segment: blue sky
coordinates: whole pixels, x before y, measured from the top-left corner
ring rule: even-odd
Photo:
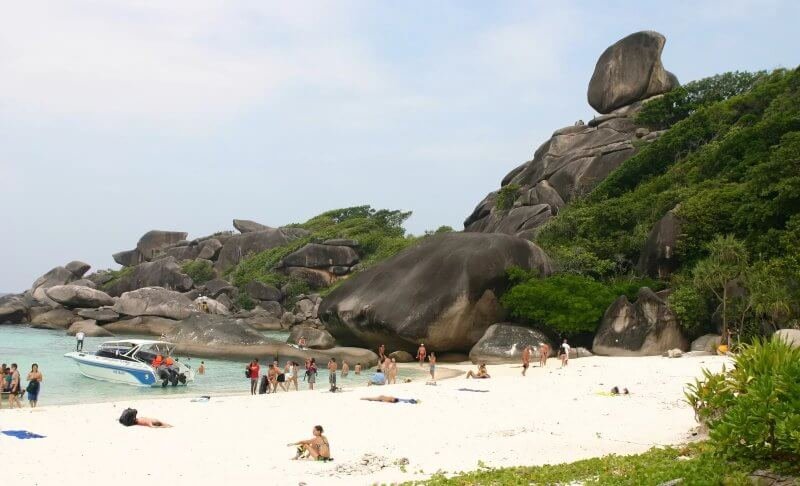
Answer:
[[[46,270],[76,258],[100,268],[114,267],[111,252],[132,248],[140,235],[151,229],[184,230],[194,237],[231,227],[232,218],[248,218],[273,226],[304,220],[327,209],[361,204],[414,211],[407,228],[415,234],[445,224],[456,227],[509,170],[526,160],[555,129],[592,116],[585,91],[597,58],[608,45],[636,30],[656,30],[668,37],[662,61],[683,82],[726,71],[794,67],[800,63],[795,35],[800,2],[606,2],[429,2],[295,2],[183,0],[31,0],[23,2],[2,1],[0,24],[0,252],[0,291],[22,291]]]

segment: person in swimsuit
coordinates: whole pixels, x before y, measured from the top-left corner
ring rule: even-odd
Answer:
[[[467,373],[466,377],[467,379],[471,378],[478,379],[484,379],[491,378],[487,371],[486,365],[485,363],[481,363],[478,368],[477,374],[471,370]]]
[[[551,351],[550,349],[550,345],[543,342],[539,344],[539,361],[540,367],[545,367]]]
[[[298,343],[297,343],[300,348],[305,348],[306,346],[306,341],[305,337],[301,336],[298,341]]]
[[[16,363],[12,363],[10,369],[10,374],[11,378],[9,388],[9,407],[13,409],[16,403],[17,408],[21,408],[19,400],[19,396],[21,395],[20,380],[20,375],[18,371],[18,367]]]
[[[143,426],[153,428],[171,428],[172,425],[163,422],[157,419],[145,417],[137,417],[135,421],[135,425]]]
[[[314,385],[316,381],[317,369],[315,359],[311,358],[308,365],[307,370],[309,389],[312,390],[314,389]]]
[[[329,377],[330,391],[335,392],[337,388],[336,377],[338,366],[336,362],[336,359],[332,357],[329,361],[327,367],[328,367]]]
[[[429,366],[429,370],[432,382],[435,383],[435,377],[436,359],[435,352],[431,352],[429,356],[428,355]]]
[[[419,348],[417,354],[416,358],[420,361],[419,362],[421,368],[424,364],[425,359],[427,355],[427,351],[426,351],[424,343],[421,343]]]
[[[379,362],[382,362],[385,356],[385,345],[383,344],[381,344],[378,349]]]
[[[522,356],[522,368],[523,366],[522,376],[526,376],[526,371],[530,365],[530,361],[532,353],[532,349],[530,345],[526,345],[523,351]]]
[[[361,373],[362,368],[361,363],[357,363],[354,368],[354,372],[356,375],[360,375]]]
[[[291,361],[288,361],[284,369],[284,373],[287,384],[287,390],[291,388],[293,383],[296,391],[298,390],[297,374],[296,371],[297,370],[295,362]]]
[[[342,366],[341,370],[341,374],[342,378],[344,378],[348,376],[349,372],[349,366],[347,362],[345,361],[344,360]]]
[[[287,390],[284,383],[285,381],[285,375],[282,380],[280,377],[281,375],[279,366],[278,365],[278,361],[274,361],[268,370],[268,380],[270,384],[272,393],[276,393],[279,385],[284,391],[288,391]]]
[[[396,384],[397,374],[398,373],[396,359],[394,358],[390,358],[390,363],[389,363],[387,379],[388,384]]]
[[[201,361],[201,363],[199,367],[198,368],[198,374],[203,375],[205,374],[205,368],[204,361]]]
[[[376,397],[362,397],[361,400],[370,401],[376,401],[388,403],[405,403],[416,404],[421,402],[415,399],[404,399],[391,396],[380,395]]]
[[[31,408],[35,408],[38,403],[38,397],[43,379],[43,375],[38,368],[38,364],[34,363],[29,374],[26,376],[29,383],[27,388],[28,398]]]
[[[323,434],[323,427],[320,425],[315,425],[312,432],[313,438],[308,440],[304,440],[288,444],[288,446],[297,446],[297,455],[292,459],[296,460],[305,457],[312,460],[319,460],[323,461],[331,459],[329,440]]]

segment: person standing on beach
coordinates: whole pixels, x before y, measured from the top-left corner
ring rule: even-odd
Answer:
[[[10,368],[11,376],[11,381],[9,389],[9,407],[13,409],[16,403],[17,408],[21,408],[18,396],[21,394],[20,383],[20,375],[18,371],[18,367],[16,363],[12,363]]]
[[[396,359],[391,357],[390,361],[387,378],[388,384],[396,384],[397,372],[398,374]]]
[[[526,371],[530,365],[530,361],[532,353],[532,349],[530,345],[526,345],[523,351],[522,356],[522,365],[523,369],[522,372],[522,376],[526,376]]]
[[[295,391],[298,391],[297,367],[298,365],[293,361],[288,361],[285,370],[286,381],[288,382],[287,386],[287,390],[291,388],[292,384],[294,385]]]
[[[43,375],[38,368],[38,364],[34,363],[29,374],[27,376],[28,383],[27,390],[29,403],[31,408],[36,408],[38,401],[38,397],[43,379]]]
[[[316,381],[317,369],[315,359],[311,358],[307,367],[306,373],[308,377],[309,390],[314,390],[314,385]]]
[[[385,357],[385,345],[383,344],[381,344],[378,349],[379,362],[382,362],[384,357]]]
[[[260,367],[258,363],[258,359],[254,358],[248,366],[249,374],[251,389],[251,395],[257,395],[257,389],[260,373]]]
[[[431,352],[429,356],[428,355],[429,365],[429,370],[431,378],[432,383],[436,384],[435,383],[435,377],[436,359],[435,352]]]
[[[331,357],[328,363],[329,378],[330,390],[331,392],[335,392],[337,388],[336,381],[336,375],[338,367],[335,358]]]
[[[545,367],[551,351],[550,349],[550,345],[543,342],[539,344],[539,361],[540,367]]]
[[[82,331],[78,331],[76,334],[76,351],[80,352],[83,350],[83,346],[85,337],[85,333]]]
[[[341,370],[341,374],[342,378],[344,378],[348,376],[349,372],[349,366],[347,362],[345,361],[344,360],[342,366]]]
[[[424,364],[425,359],[427,355],[427,351],[426,351],[424,343],[421,343],[416,356],[419,361],[419,362],[421,368]]]
[[[569,355],[570,350],[571,348],[567,341],[567,339],[564,339],[562,344],[561,347],[561,356],[562,368],[568,365]]]

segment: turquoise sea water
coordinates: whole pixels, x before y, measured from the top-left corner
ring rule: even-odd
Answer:
[[[0,362],[8,364],[18,363],[23,381],[33,363],[37,363],[44,377],[39,399],[40,406],[51,404],[68,404],[113,401],[121,399],[144,399],[179,396],[219,395],[224,394],[249,393],[249,381],[244,375],[245,362],[205,359],[206,375],[197,375],[195,381],[188,386],[157,388],[142,387],[99,381],[82,376],[73,361],[62,355],[75,349],[75,338],[67,335],[62,331],[32,329],[25,326],[0,325]],[[364,386],[368,375],[355,376],[352,370],[347,378],[338,377],[339,384],[345,387]],[[84,343],[84,350],[90,352],[96,350],[99,344],[108,340],[131,338],[135,336],[117,336],[113,338],[95,338],[87,337]],[[315,389],[328,390],[327,370],[320,368]],[[285,341],[289,333],[275,332],[264,332],[265,336],[275,339]],[[196,369],[202,359],[179,357],[181,361]],[[300,373],[299,388],[304,391],[308,387]],[[417,372],[400,369],[398,376],[403,377]]]

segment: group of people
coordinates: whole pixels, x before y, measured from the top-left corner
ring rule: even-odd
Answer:
[[[566,338],[564,339],[557,354],[560,359],[562,364],[562,368],[568,365],[570,352],[571,348]],[[545,367],[548,359],[551,352],[551,348],[549,344],[541,342],[538,349],[539,355],[539,367]],[[522,358],[522,366],[523,368],[522,375],[525,376],[526,372],[530,365],[533,349],[532,345],[528,345],[523,349]]]
[[[259,360],[255,357],[247,366],[245,372],[246,377],[250,379],[250,387],[251,395],[271,393],[277,392],[279,388],[284,391],[288,391],[293,387],[295,391],[299,391],[299,379],[301,370],[304,370],[303,379],[308,385],[309,390],[313,390],[316,383],[317,375],[319,371],[315,358],[306,358],[303,368],[297,361],[287,361],[284,367],[280,367],[278,360],[274,360],[267,368],[266,373],[262,376]],[[350,365],[344,360],[340,369],[335,358],[330,358],[327,367],[329,375],[330,391],[337,391],[337,373],[343,378],[348,376],[350,372]],[[360,376],[362,368],[361,363],[357,363],[354,368],[354,373]]]
[[[13,362],[10,367],[4,362],[0,368],[0,391],[2,395],[7,395],[9,408],[22,408],[20,401],[26,393],[31,408],[35,408],[38,403],[38,399],[43,379],[43,375],[39,369],[38,364],[32,364],[31,369],[26,378],[27,384],[24,388],[20,373],[17,364]],[[2,406],[2,397],[0,397],[0,409]]]

